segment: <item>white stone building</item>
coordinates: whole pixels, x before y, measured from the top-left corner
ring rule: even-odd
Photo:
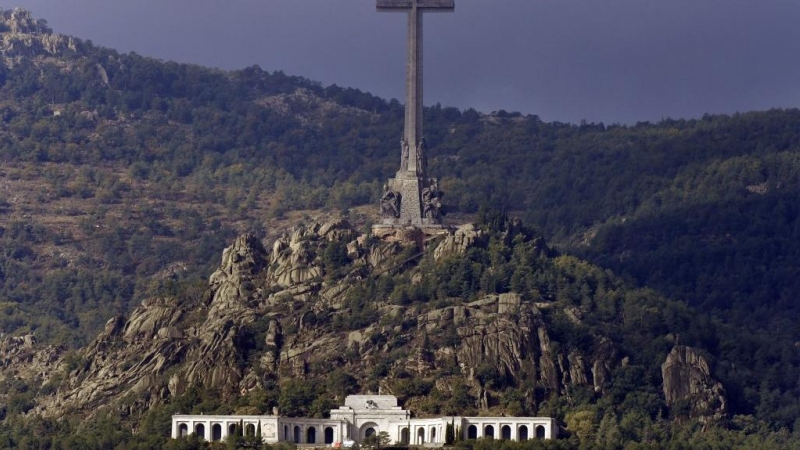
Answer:
[[[309,445],[336,445],[349,440],[360,442],[367,437],[385,430],[389,435],[391,442],[414,445],[429,445],[444,444],[446,425],[453,423],[465,439],[489,438],[513,440],[550,439],[557,437],[558,427],[554,419],[539,417],[471,417],[411,418],[410,412],[397,405],[397,398],[390,395],[351,395],[346,398],[345,405],[331,411],[329,419],[293,418],[275,415],[261,416],[239,415],[175,415],[172,419],[172,439],[194,434],[211,441],[224,441],[228,435],[234,433],[237,425],[242,424],[245,435],[257,435],[257,428],[261,427],[261,436],[267,443],[288,442]]]

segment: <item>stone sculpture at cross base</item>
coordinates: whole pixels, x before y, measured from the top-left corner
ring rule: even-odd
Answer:
[[[380,205],[381,219],[381,226],[408,226],[441,227],[442,194],[438,188],[438,180],[434,178],[427,178],[425,168],[426,164],[425,145],[423,138],[415,153],[419,159],[414,165],[408,162],[411,152],[407,152],[407,143],[401,141],[401,168],[393,179],[392,177],[385,186]],[[417,168],[415,170],[407,170],[409,166]]]
[[[426,144],[423,134],[422,114],[423,110],[423,59],[422,54],[423,12],[449,12],[454,10],[454,0],[377,0],[377,11],[404,12],[408,13],[408,46],[405,123],[404,133],[400,141],[400,168],[394,178],[390,178],[384,189],[380,204],[381,221],[373,228],[380,229],[389,229],[412,226],[435,232],[444,229],[441,218],[442,202],[437,179],[428,177],[428,160]]]

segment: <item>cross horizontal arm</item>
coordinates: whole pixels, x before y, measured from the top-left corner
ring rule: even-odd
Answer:
[[[432,11],[450,12],[455,10],[455,0],[377,0],[377,11],[407,11],[412,9],[416,3],[416,8],[434,12]]]

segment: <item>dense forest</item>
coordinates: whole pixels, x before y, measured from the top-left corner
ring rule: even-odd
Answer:
[[[396,170],[403,106],[351,88],[327,86],[303,78],[253,67],[229,72],[120,53],[83,41],[53,49],[18,44],[24,40],[4,26],[0,87],[0,333],[16,335],[34,333],[39,340],[76,349],[90,341],[112,315],[127,313],[149,295],[171,293],[177,284],[206,279],[225,245],[240,231],[273,236],[283,224],[303,216],[336,214],[349,216],[368,228],[383,181]],[[692,330],[683,332],[718,361],[713,370],[728,391],[732,416],[756,417],[759,422],[738,428],[784,433],[799,432],[800,404],[798,295],[800,159],[800,110],[776,110],[629,125],[545,123],[536,116],[504,111],[487,114],[435,105],[425,109],[426,138],[431,154],[430,171],[441,179],[449,220],[485,216],[487,211],[501,211],[531,225],[560,252],[577,256],[693,309]],[[41,21],[32,36],[51,33]]]

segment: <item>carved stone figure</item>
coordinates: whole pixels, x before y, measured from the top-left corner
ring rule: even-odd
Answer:
[[[424,177],[427,173],[427,148],[425,139],[422,137],[417,147],[417,165],[419,173]]]
[[[373,400],[367,400],[365,404],[365,409],[376,410],[378,409],[378,407],[377,403]]]
[[[381,216],[388,218],[400,218],[400,194],[397,192],[390,189],[388,185],[384,185],[384,191],[381,200]]]
[[[409,145],[407,141],[401,136],[401,170],[408,170],[409,155],[410,151]]]
[[[439,218],[442,205],[439,196],[437,183],[434,182],[428,187],[422,189],[421,193],[423,208],[423,218],[437,219]]]

